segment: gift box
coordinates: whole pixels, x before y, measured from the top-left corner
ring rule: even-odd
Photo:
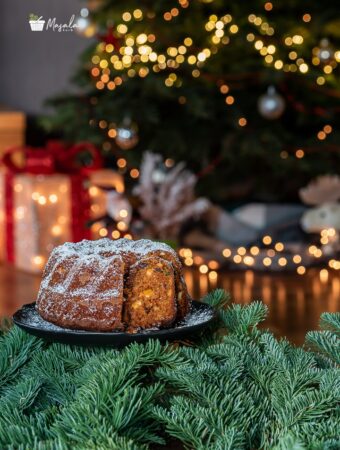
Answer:
[[[26,118],[24,112],[10,110],[6,107],[0,106],[0,158],[8,148],[16,146],[21,146],[24,144],[25,140]],[[19,162],[22,154],[18,153],[16,156]]]
[[[50,142],[45,149],[16,149],[6,152],[3,158],[3,167],[0,173],[0,240],[1,258],[21,269],[39,273],[45,264],[49,254],[54,247],[68,241],[76,242],[81,240],[100,237],[100,230],[88,227],[88,223],[96,217],[106,213],[106,195],[104,190],[98,188],[95,184],[102,174],[118,192],[122,192],[124,188],[122,176],[113,171],[103,170],[101,157],[97,149],[90,144],[84,143],[71,147],[66,147],[60,143]],[[15,163],[15,155],[20,152],[25,152],[25,166],[21,167]],[[91,154],[91,162],[86,166],[79,164],[79,157],[83,154]]]

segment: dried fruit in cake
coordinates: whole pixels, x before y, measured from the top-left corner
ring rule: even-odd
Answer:
[[[182,274],[182,266],[180,260],[175,252],[164,251],[164,249],[160,249],[150,253],[149,256],[156,256],[166,260],[170,262],[174,268],[175,284],[175,293],[177,304],[177,315],[176,319],[181,320],[189,313],[191,306],[192,301],[191,297],[188,292],[187,287],[184,281]]]
[[[177,320],[181,320],[185,318],[188,313],[190,312],[192,301],[191,297],[188,292],[187,287],[183,278],[181,272],[175,275],[176,296],[177,302]]]
[[[172,264],[156,256],[144,258],[131,267],[127,282],[125,303],[124,308],[124,321],[129,325],[129,331],[156,327],[159,328],[169,326],[176,320],[177,307],[175,297],[174,270]]]

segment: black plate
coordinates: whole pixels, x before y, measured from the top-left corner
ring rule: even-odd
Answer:
[[[13,315],[13,320],[15,324],[27,332],[34,335],[45,339],[49,341],[69,344],[91,346],[103,346],[122,347],[134,342],[142,343],[150,339],[158,339],[163,342],[168,341],[191,339],[196,337],[214,321],[216,316],[213,308],[206,304],[195,301],[193,302],[191,311],[185,319],[177,324],[173,328],[163,329],[151,329],[133,334],[122,332],[94,332],[79,330],[72,330],[59,327],[41,318],[35,307],[35,303],[25,305]]]

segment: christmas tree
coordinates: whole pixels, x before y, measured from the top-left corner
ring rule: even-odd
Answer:
[[[81,89],[80,95],[65,95],[50,102],[56,107],[56,114],[44,120],[49,130],[61,130],[68,141],[88,140],[100,146],[109,164],[115,164],[133,178],[137,177],[142,154],[147,148],[163,154],[170,162],[184,160],[199,177],[198,190],[218,201],[224,201],[236,196],[266,200],[296,199],[298,189],[316,175],[334,172],[340,163],[340,156],[336,126],[340,85],[337,75],[340,58],[340,22],[337,16],[337,2],[326,0],[322,2],[306,2],[302,0],[230,2],[215,0],[114,1],[105,0],[83,20],[85,35],[94,34],[89,47],[82,57],[80,67],[73,80]]]

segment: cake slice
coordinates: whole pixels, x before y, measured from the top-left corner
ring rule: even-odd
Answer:
[[[129,325],[128,331],[137,331],[138,329],[157,328],[170,326],[176,318],[177,310],[175,295],[174,270],[171,263],[158,257],[145,257],[131,267],[128,277],[127,284],[125,291],[124,322]]]

